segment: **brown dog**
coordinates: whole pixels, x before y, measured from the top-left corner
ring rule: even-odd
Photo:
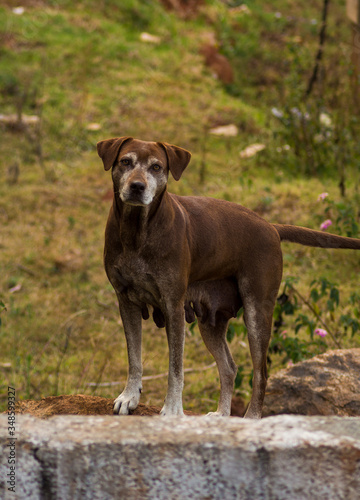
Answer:
[[[146,142],[127,137],[120,137],[99,142],[97,146],[106,171],[112,168],[114,197],[106,228],[104,258],[106,273],[117,295],[126,337],[129,362],[128,379],[124,390],[114,402],[114,413],[127,414],[138,406],[142,385],[141,339],[141,322],[149,317],[148,306],[153,307],[153,318],[157,325],[166,327],[169,349],[168,389],[161,415],[183,415],[182,399],[183,381],[183,353],[185,333],[185,317],[190,322],[198,315],[200,332],[207,347],[216,360],[219,372],[221,389],[218,408],[214,415],[229,415],[234,381],[237,369],[226,342],[227,321],[243,306],[254,370],[252,395],[246,417],[260,419],[267,378],[266,359],[272,324],[273,311],[282,276],[282,255],[280,241],[285,240],[315,247],[360,249],[360,240],[346,238],[294,226],[270,224],[253,212],[235,203],[203,197],[182,197],[168,193],[166,188],[169,170],[178,181],[191,158],[190,153],[182,148],[164,143]]]

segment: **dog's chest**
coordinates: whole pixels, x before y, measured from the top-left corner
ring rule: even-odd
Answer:
[[[115,287],[119,291],[126,294],[131,301],[141,306],[147,304],[154,306],[159,306],[161,301],[161,294],[154,270],[154,265],[150,265],[148,261],[144,258],[135,253],[124,253],[118,257],[117,262],[113,269],[112,275]]]

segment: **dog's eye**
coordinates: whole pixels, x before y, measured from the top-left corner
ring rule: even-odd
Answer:
[[[131,162],[129,159],[125,158],[121,160],[121,164],[124,166],[128,166],[132,163]]]
[[[161,170],[161,169],[160,165],[156,164],[155,164],[151,166],[152,170],[157,171],[157,172]]]

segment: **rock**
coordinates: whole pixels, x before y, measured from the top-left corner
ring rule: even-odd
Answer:
[[[25,10],[25,8],[23,7],[16,7],[12,9],[12,12],[16,15],[20,15],[24,14]]]
[[[17,444],[8,436],[8,416],[0,415],[0,498],[15,498],[31,500],[50,498],[65,500],[111,500],[115,498],[170,500],[174,499],[251,500],[255,499],[278,500],[301,499],[358,500],[360,488],[360,419],[333,417],[304,417],[283,415],[257,421],[228,418],[223,419],[202,417],[145,419],[136,417],[102,416],[57,416],[44,421],[27,415],[18,415],[15,423]],[[12,446],[15,450],[16,466],[12,472],[15,494],[8,491],[11,472],[8,461]]]
[[[90,131],[97,131],[101,129],[101,124],[94,122],[87,124],[86,129]]]
[[[280,371],[269,378],[263,409],[263,416],[283,414],[316,415],[360,416],[360,349],[350,349],[348,350],[334,350],[305,361],[296,364],[289,368]]]
[[[259,152],[266,148],[267,147],[263,144],[260,144],[256,143],[251,145],[250,145],[240,152],[240,158],[245,159],[245,158],[249,158],[254,156]]]
[[[159,44],[161,41],[161,37],[144,32],[142,34],[141,32],[140,39],[141,41],[146,43]]]
[[[36,115],[28,115],[22,114],[19,121],[19,116],[16,114],[10,114],[8,115],[0,114],[0,122],[7,124],[15,124],[19,122],[25,125],[25,126],[30,125],[35,125],[39,123],[40,119],[40,117]]]
[[[229,125],[225,125],[216,127],[210,129],[210,133],[213,135],[224,136],[230,137],[234,137],[238,135],[238,129],[236,125],[232,124],[227,124]]]

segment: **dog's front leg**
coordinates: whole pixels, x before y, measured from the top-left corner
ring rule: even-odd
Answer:
[[[142,372],[141,349],[142,332],[141,328],[142,322],[141,309],[130,301],[118,295],[120,313],[124,328],[127,346],[129,367],[128,368],[128,376],[126,385],[124,391],[115,399],[113,410],[114,414],[120,414],[127,415],[138,406],[142,388]]]
[[[183,358],[185,335],[185,315],[183,302],[175,307],[170,309],[166,315],[166,328],[169,350],[169,359],[168,388],[165,403],[160,414],[163,416],[183,416],[182,394],[184,382],[183,365]]]

